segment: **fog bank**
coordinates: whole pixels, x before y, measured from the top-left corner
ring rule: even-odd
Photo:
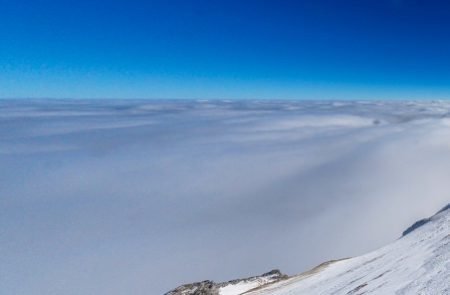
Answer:
[[[450,201],[450,103],[445,101],[409,102],[366,102],[213,101],[51,100],[2,100],[0,107],[0,289],[7,294],[160,294],[183,283],[208,279],[219,281],[259,274],[274,268],[290,274],[298,273],[326,260],[357,255],[376,248],[398,238],[403,230],[416,220],[432,214]]]

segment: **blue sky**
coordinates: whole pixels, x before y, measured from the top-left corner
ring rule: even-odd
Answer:
[[[268,98],[309,99],[367,99],[450,98],[450,37],[450,4],[445,1],[403,1],[399,0],[357,1],[98,1],[12,1],[0,0],[0,97],[147,98]]]

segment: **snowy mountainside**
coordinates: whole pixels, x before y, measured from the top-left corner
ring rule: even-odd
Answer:
[[[415,223],[409,230],[405,231],[403,236],[391,244],[365,255],[330,263],[319,270],[294,276],[289,279],[246,294],[255,295],[331,294],[450,294],[450,203],[433,216]]]
[[[316,295],[343,294],[347,295],[378,294],[396,294],[400,295],[415,294],[434,294],[445,295],[450,294],[450,203],[433,216],[418,221],[404,231],[401,237],[392,243],[373,252],[357,257],[326,262],[304,273],[289,277],[276,270],[267,273],[260,276],[220,283],[209,281],[183,285],[165,294],[167,295],[293,295],[312,294]]]

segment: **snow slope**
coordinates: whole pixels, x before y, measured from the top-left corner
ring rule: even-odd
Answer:
[[[391,244],[380,249],[359,257],[326,263],[306,273],[295,276],[287,280],[271,284],[265,287],[244,294],[251,295],[262,295],[329,294],[437,294],[450,294],[450,206],[448,205],[443,209],[433,216],[416,224],[405,232],[406,234]]]
[[[259,277],[255,277],[251,279],[239,281],[234,284],[229,282],[219,289],[219,295],[235,295],[244,293],[250,290],[267,284],[275,281],[279,280],[279,276],[276,274],[271,275],[264,275]]]

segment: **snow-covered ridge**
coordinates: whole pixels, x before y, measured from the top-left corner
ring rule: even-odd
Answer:
[[[289,277],[278,270],[273,270],[258,276],[241,279],[232,280],[227,282],[218,283],[208,280],[184,285],[180,286],[175,289],[168,292],[164,295],[236,295],[244,293],[248,291],[265,285],[283,280]]]
[[[277,270],[255,277],[216,284],[210,281],[184,285],[165,294],[168,295],[237,295],[241,294],[254,295],[340,294],[450,294],[450,203],[433,216],[420,220],[404,231],[402,237],[391,244],[362,256],[351,258],[326,262],[304,273],[290,277],[282,274]]]
[[[320,269],[292,277],[284,282],[277,283],[257,291],[245,293],[249,295],[257,295],[270,294],[277,295],[310,294],[426,294],[450,294],[450,204],[432,216],[416,223],[408,229],[406,234],[391,244],[382,248],[362,256],[330,263]]]

